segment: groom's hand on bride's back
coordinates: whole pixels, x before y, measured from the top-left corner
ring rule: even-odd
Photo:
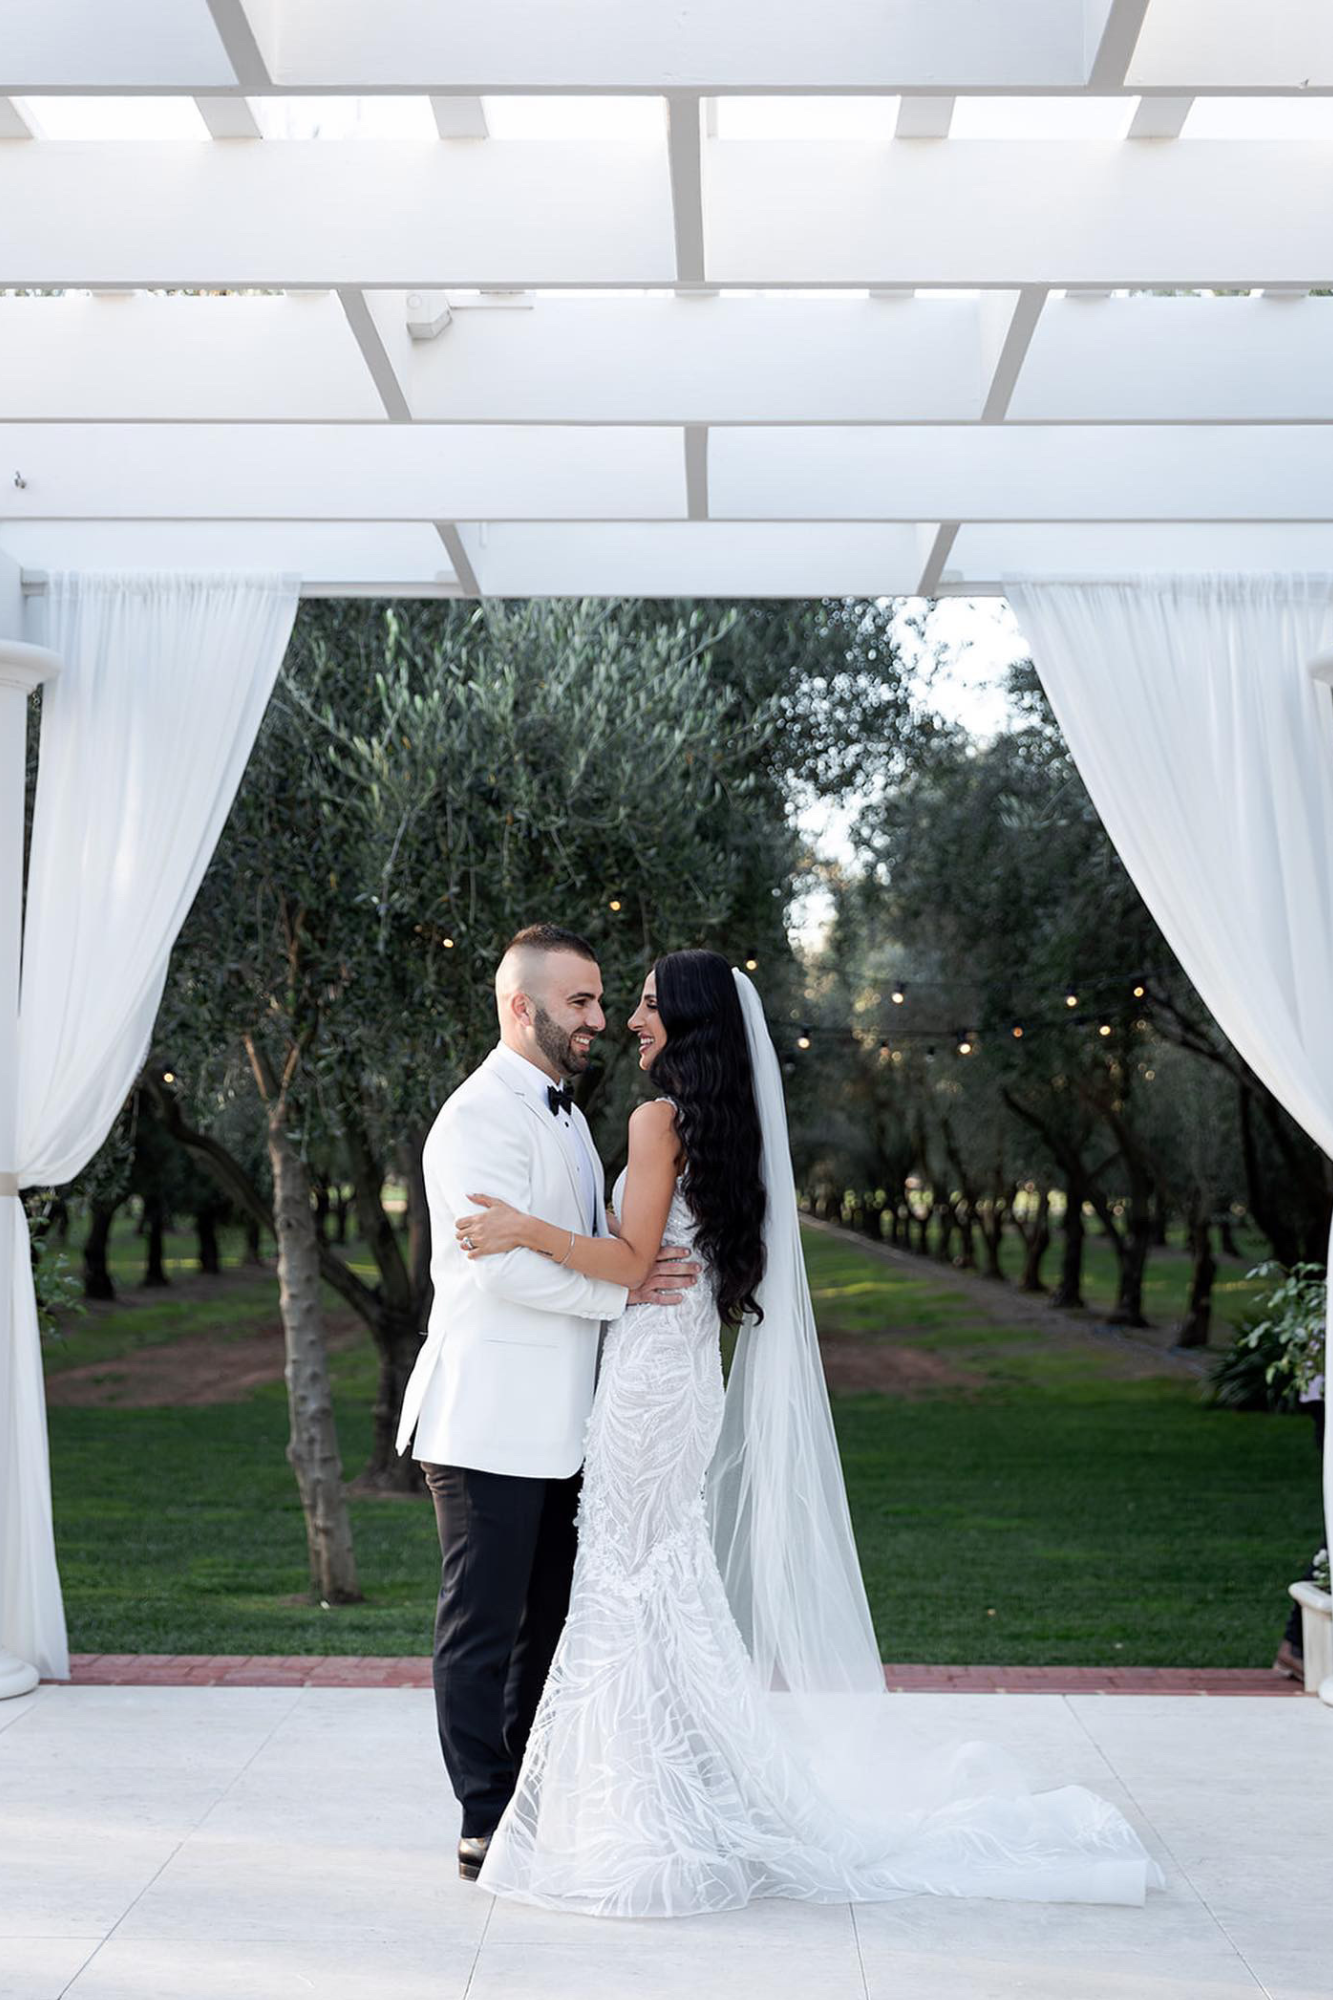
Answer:
[[[702,1266],[689,1260],[689,1253],[682,1247],[664,1246],[660,1251],[653,1269],[640,1287],[628,1292],[628,1304],[672,1305],[680,1303],[686,1291],[696,1284]]]

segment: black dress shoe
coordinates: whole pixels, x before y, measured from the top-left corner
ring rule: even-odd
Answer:
[[[459,1874],[463,1879],[473,1881],[477,1879],[492,1838],[491,1834],[462,1837],[458,1845]]]

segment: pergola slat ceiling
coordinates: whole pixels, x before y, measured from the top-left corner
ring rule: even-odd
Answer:
[[[1333,284],[1333,8],[1317,0],[919,0],[726,0],[669,9],[501,0],[444,10],[380,0],[0,0],[0,453],[0,554],[14,566],[228,564],[300,569],[308,588],[516,594],[982,594],[1014,568],[1093,576],[1174,567],[1333,567]]]

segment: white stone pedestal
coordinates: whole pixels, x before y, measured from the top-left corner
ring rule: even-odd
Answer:
[[[1333,1596],[1321,1590],[1311,1581],[1303,1580],[1289,1586],[1289,1593],[1301,1607],[1305,1692],[1319,1693],[1324,1700],[1331,1699],[1324,1691],[1326,1684],[1333,1692]]]

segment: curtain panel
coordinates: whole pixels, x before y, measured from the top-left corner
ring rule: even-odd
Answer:
[[[46,644],[63,658],[62,672],[44,692],[25,918],[16,1049],[0,1049],[0,1061],[17,1065],[17,1187],[60,1185],[80,1172],[104,1141],[148,1051],[172,948],[229,811],[288,642],[300,593],[296,576],[53,573],[48,582]],[[11,1186],[0,1181],[0,1304],[0,1644],[50,1677],[68,1676],[67,1640],[54,1546],[40,1344],[25,1213]]]
[[[1152,915],[1205,1003],[1248,1064],[1323,1151],[1333,1153],[1333,691],[1310,676],[1309,662],[1333,651],[1333,576],[1200,574],[1083,583],[1014,576],[1003,581],[1066,741],[1101,819]],[[1333,1450],[1326,1449],[1324,1467],[1325,1533],[1333,1523]],[[1333,1235],[1330,1231],[1330,1298],[1333,1302]]]

